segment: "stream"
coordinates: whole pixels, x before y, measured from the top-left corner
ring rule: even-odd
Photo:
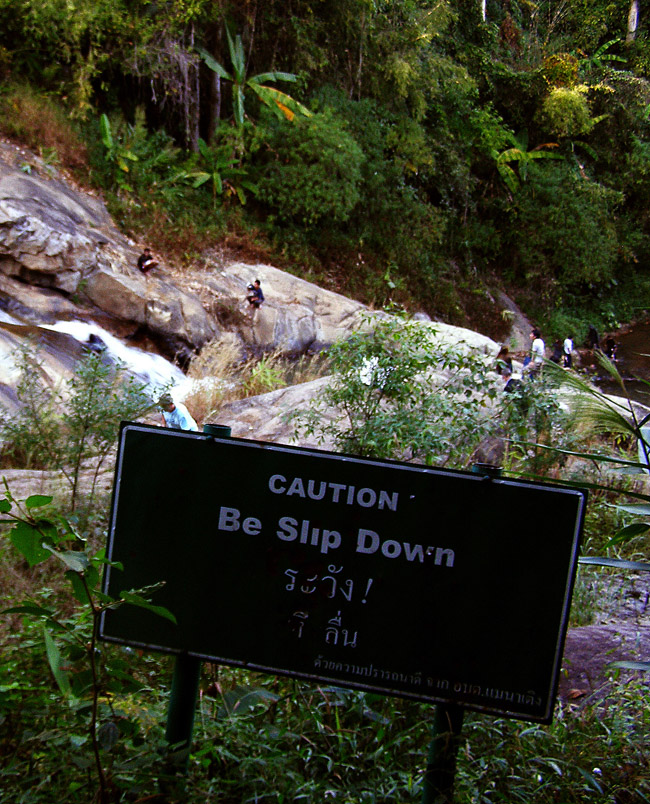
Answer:
[[[73,371],[75,363],[89,351],[100,353],[113,363],[123,365],[137,379],[148,386],[153,399],[162,387],[172,389],[176,399],[180,401],[188,391],[191,383],[178,367],[159,354],[128,345],[95,322],[76,320],[62,320],[52,324],[37,324],[24,322],[5,311],[0,311],[0,371],[5,382],[16,375],[16,344],[32,339],[41,345],[45,359],[53,362],[54,371]]]
[[[617,367],[624,381],[629,394],[632,399],[643,404],[650,406],[650,372],[650,321],[637,323],[628,329],[612,334],[617,345]],[[621,396],[621,390],[619,386],[607,379],[601,377],[596,382],[604,391]]]
[[[83,345],[94,344],[97,349],[103,351],[102,344],[106,346],[106,351],[113,361],[122,363],[137,377],[144,382],[155,387],[166,386],[170,385],[180,390],[186,383],[186,378],[181,369],[171,363],[160,355],[125,345],[121,340],[94,323],[73,320],[71,321],[60,321],[48,326],[44,326],[40,328],[68,334]]]

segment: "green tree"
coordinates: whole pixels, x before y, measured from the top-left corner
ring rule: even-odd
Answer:
[[[90,353],[76,364],[74,374],[63,388],[56,388],[49,385],[39,355],[26,346],[20,352],[17,362],[20,373],[17,394],[21,407],[16,415],[3,414],[0,424],[4,459],[30,467],[34,465],[59,470],[69,485],[71,492],[71,507],[74,512],[79,499],[79,482],[85,461],[92,459],[92,476],[89,503],[91,507],[99,473],[114,446],[120,421],[124,419],[135,419],[152,406],[144,385],[130,375],[123,366],[105,363],[100,355]]]
[[[541,307],[561,304],[564,294],[579,297],[604,291],[615,277],[618,253],[618,238],[615,213],[622,200],[621,194],[575,173],[567,163],[554,163],[541,169],[533,165],[529,171],[529,181],[524,184],[508,211],[507,226],[503,241],[510,254],[511,279],[525,283],[536,292]]]
[[[294,74],[277,71],[266,72],[251,76],[247,75],[246,60],[241,36],[237,34],[233,42],[230,30],[226,29],[232,72],[229,72],[206,51],[200,47],[198,50],[206,65],[222,79],[229,81],[232,85],[233,117],[238,127],[243,127],[245,116],[245,93],[247,89],[251,90],[261,102],[288,120],[292,120],[297,112],[305,116],[311,116],[310,110],[285,93],[266,83],[279,81],[294,82],[298,79]]]
[[[271,207],[281,220],[292,220],[307,226],[323,221],[328,224],[346,221],[360,199],[360,187],[364,158],[363,152],[341,119],[330,113],[319,113],[308,119],[296,119],[291,127],[279,126],[270,120],[258,134],[255,145],[261,164],[257,181],[258,197]]]
[[[490,370],[491,359],[464,344],[451,345],[432,327],[395,317],[387,317],[372,321],[372,329],[355,333],[352,337],[335,345],[331,351],[333,380],[305,414],[296,417],[298,431],[316,435],[333,443],[338,450],[357,455],[408,460],[438,465],[465,466],[483,440],[497,431],[497,422],[492,404],[500,389]]]

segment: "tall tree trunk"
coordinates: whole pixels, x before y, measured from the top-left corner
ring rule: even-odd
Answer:
[[[199,149],[199,133],[200,111],[200,94],[199,71],[199,62],[195,54],[192,62],[193,78],[193,84],[194,84],[192,96],[191,123],[191,148],[194,153],[197,153]],[[191,33],[190,50],[194,55],[194,24],[191,25]]]
[[[222,82],[220,77],[215,71],[211,71],[211,79],[209,99],[209,119],[208,142],[212,143],[221,120],[222,102]],[[217,55],[222,48],[223,29],[220,27],[216,33],[216,43]]]
[[[484,23],[486,20],[486,6],[487,0],[481,0],[481,16]]]
[[[631,0],[628,16],[627,28],[626,43],[629,44],[635,40],[636,33],[638,25],[639,9],[639,0]]]
[[[222,89],[221,84],[221,79],[217,73],[213,71],[210,92],[210,111],[209,124],[208,141],[212,142],[214,138],[221,116]]]

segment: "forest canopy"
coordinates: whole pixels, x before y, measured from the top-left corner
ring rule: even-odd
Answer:
[[[650,168],[650,52],[647,17],[638,2],[497,0],[338,0],[310,3],[124,0],[0,0],[0,127],[5,134],[40,148],[42,155],[73,169],[86,162],[89,180],[106,191],[115,216],[134,236],[153,236],[188,256],[202,231],[212,239],[234,234],[260,246],[271,260],[375,304],[415,304],[450,321],[498,326],[490,317],[492,290],[505,287],[531,314],[544,319],[551,331],[569,320],[578,331],[589,317],[606,327],[638,314],[650,297],[648,204]]]

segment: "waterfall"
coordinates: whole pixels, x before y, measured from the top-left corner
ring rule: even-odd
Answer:
[[[59,321],[52,325],[41,325],[40,329],[46,329],[69,335],[85,347],[103,352],[109,356],[113,362],[122,364],[135,376],[152,387],[152,396],[160,387],[171,387],[176,399],[181,399],[189,389],[189,382],[180,369],[160,355],[144,351],[136,347],[127,346],[119,339],[95,323],[74,320],[70,321]]]

